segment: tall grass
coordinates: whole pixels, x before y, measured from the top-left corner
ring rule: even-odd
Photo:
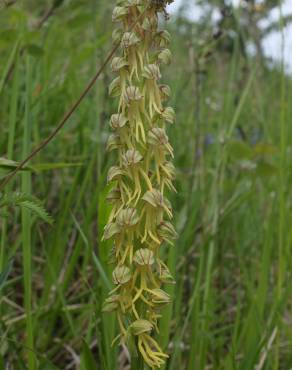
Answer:
[[[23,208],[21,214],[22,236],[22,251],[23,258],[22,262],[23,268],[24,296],[24,303],[26,322],[26,329],[25,333],[26,339],[26,355],[28,359],[28,368],[32,370],[36,368],[34,349],[33,321],[32,318],[32,245],[31,222],[31,215],[29,210]],[[23,127],[22,156],[25,157],[30,153],[31,149],[32,122],[31,105],[32,78],[30,58],[28,55],[25,59],[25,75],[26,73],[25,82],[25,109],[23,123]],[[23,193],[30,194],[31,192],[31,174],[28,172],[22,174],[21,189]]]
[[[164,78],[173,90],[171,105],[177,109],[177,124],[169,133],[176,154],[177,182],[178,193],[171,197],[179,239],[164,255],[177,284],[168,288],[174,302],[164,310],[160,326],[159,341],[171,356],[165,369],[241,369],[288,369],[292,366],[291,345],[291,259],[291,144],[291,77],[281,68],[258,64],[252,57],[243,57],[240,42],[228,47],[226,35],[214,44],[208,27],[199,26],[182,19],[174,19],[166,24],[172,36],[173,65],[167,69]],[[88,96],[56,139],[29,164],[34,166],[34,173],[27,168],[4,191],[22,191],[39,197],[54,218],[54,226],[46,225],[25,209],[1,208],[1,250],[0,257],[1,319],[0,359],[5,366],[17,369],[126,369],[128,356],[125,348],[111,348],[111,342],[117,333],[114,319],[102,313],[102,303],[110,288],[110,268],[106,262],[111,244],[100,240],[110,210],[106,203],[106,174],[114,159],[105,152],[109,116],[113,109],[112,104],[107,98],[107,87],[112,73],[107,69]],[[114,2],[100,1],[96,12],[96,2],[86,2],[63,3],[39,31],[32,30],[31,17],[38,17],[44,10],[44,4],[37,2],[16,5],[0,10],[0,100],[0,156],[19,161],[55,128],[55,124],[80,93],[110,48],[112,27],[109,19]],[[196,61],[201,60],[196,71],[190,67],[190,55],[185,50],[194,47]],[[11,258],[14,262],[8,278],[3,282],[2,278]],[[4,79],[12,63],[15,69],[9,79]],[[8,172],[0,160],[1,177]]]

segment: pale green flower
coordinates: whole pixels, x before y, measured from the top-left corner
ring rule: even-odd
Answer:
[[[116,164],[109,169],[107,179],[110,189],[107,198],[112,207],[108,222],[105,228],[103,238],[113,240],[110,262],[115,265],[112,276],[115,287],[110,293],[103,306],[103,312],[116,311],[120,332],[114,341],[120,341],[126,344],[132,336],[145,363],[153,369],[157,369],[163,365],[167,357],[152,336],[158,329],[161,308],[170,302],[170,297],[163,289],[163,284],[174,283],[174,279],[165,263],[160,259],[159,250],[176,238],[176,231],[171,223],[172,215],[171,205],[167,197],[166,190],[175,190],[173,183],[175,176],[175,170],[171,161],[173,153],[166,130],[168,125],[175,122],[175,113],[172,107],[164,106],[171,94],[169,86],[160,83],[162,65],[170,63],[172,55],[167,46],[170,40],[169,32],[158,29],[158,12],[165,12],[165,5],[172,1],[162,0],[117,0],[117,5],[113,12],[113,21],[118,23],[119,27],[113,33],[113,40],[120,43],[120,55],[112,58],[111,67],[115,77],[109,87],[109,95],[117,99],[117,110],[110,118],[109,125],[112,131],[107,141],[107,150],[112,151],[116,154]]]

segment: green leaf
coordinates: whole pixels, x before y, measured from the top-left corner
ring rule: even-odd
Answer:
[[[271,144],[263,143],[258,143],[258,144],[254,146],[253,151],[254,155],[258,156],[271,155],[276,155],[278,152],[278,148],[275,146]]]
[[[53,163],[42,163],[31,165],[27,165],[23,167],[21,171],[44,171],[57,169],[61,169],[65,168],[82,166],[84,164],[80,162],[73,163],[57,162],[58,163],[51,162]],[[2,157],[0,157],[0,168],[7,170],[13,170],[19,166],[20,162],[19,162]]]
[[[52,218],[47,212],[43,206],[39,203],[34,202],[27,200],[28,201],[24,201],[19,204],[20,206],[28,209],[44,221],[50,224],[54,223]]]
[[[271,177],[277,175],[278,171],[277,167],[267,162],[259,162],[256,169],[255,174],[260,177],[264,178]]]
[[[7,29],[0,32],[0,39],[5,41],[6,42],[12,43],[12,42],[16,41],[16,40],[18,36],[17,31],[14,29]]]
[[[252,150],[250,146],[244,142],[239,140],[231,140],[227,145],[227,150],[232,160],[250,159],[252,156]]]
[[[83,340],[82,357],[83,357],[84,365],[85,370],[98,370],[98,369],[97,365],[90,348],[89,347],[85,340]]]
[[[69,27],[70,28],[74,28],[83,27],[89,23],[92,19],[92,15],[88,13],[89,14],[83,13],[84,14],[77,13],[74,17],[69,20],[67,24]]]
[[[4,359],[2,355],[0,355],[0,370],[5,370],[5,364]]]
[[[54,8],[60,7],[64,1],[65,0],[54,0],[53,5]]]
[[[36,58],[39,58],[43,56],[44,52],[42,48],[35,44],[30,44],[26,46],[27,52],[32,56]]]
[[[0,157],[0,168],[13,170],[19,166],[19,162],[18,162],[4,158],[5,157]],[[30,170],[33,168],[29,166],[25,166],[22,170],[22,171],[26,170]]]
[[[74,167],[82,166],[84,164],[80,162],[74,163],[70,163],[60,162],[58,163],[44,163],[34,164],[31,168],[36,171],[45,171],[59,169]]]
[[[93,251],[92,253],[93,261],[96,267],[99,272],[101,278],[108,290],[110,290],[112,289],[112,285],[106,274],[106,273],[100,261],[97,257],[95,253]]]
[[[19,45],[19,41],[16,41],[14,46],[6,63],[4,66],[2,75],[0,77],[0,93],[2,92],[5,82],[6,77],[10,69],[14,62],[15,57],[18,51]],[[10,45],[12,42],[13,41],[9,41]],[[1,42],[1,38],[0,36],[0,40]]]

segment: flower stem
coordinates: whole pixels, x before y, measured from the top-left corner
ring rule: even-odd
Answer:
[[[131,370],[143,370],[145,369],[144,364],[143,358],[142,357],[139,351],[138,350],[137,357],[134,357],[133,355],[132,362]]]

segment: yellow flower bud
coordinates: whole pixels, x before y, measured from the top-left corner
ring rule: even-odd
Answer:
[[[142,319],[134,321],[131,325],[130,328],[130,329],[133,335],[137,336],[143,333],[147,333],[151,332],[153,328],[153,324],[147,320]]]
[[[111,68],[113,72],[117,72],[121,69],[129,65],[125,58],[121,57],[114,57],[111,63]]]
[[[118,284],[122,285],[125,284],[131,280],[131,273],[129,268],[125,266],[119,266],[115,268],[112,275],[114,284],[118,285]]]
[[[162,146],[168,143],[168,137],[164,129],[156,127],[148,131],[148,143],[154,146]]]
[[[120,211],[117,217],[117,224],[122,228],[130,227],[136,225],[139,221],[139,216],[135,208],[129,208]]]
[[[166,107],[162,112],[161,114],[163,118],[164,119],[168,122],[172,124],[173,122],[174,124],[175,118],[175,113],[172,107]]]
[[[161,51],[158,55],[158,60],[165,64],[170,64],[172,57],[172,55],[169,49],[165,49]]]
[[[122,145],[120,140],[120,136],[117,134],[111,134],[108,139],[106,149],[107,151],[111,151],[115,149],[118,149]]]
[[[139,151],[133,149],[129,149],[123,156],[123,165],[126,167],[134,165],[138,163],[142,160],[142,156],[139,152]]]
[[[122,113],[117,113],[119,114],[113,114],[111,117],[110,121],[110,125],[113,129],[122,128],[128,122],[128,118],[123,115]]]
[[[158,66],[159,65],[154,64],[150,64],[146,66],[145,65],[144,70],[142,75],[147,79],[150,79],[157,80],[161,78],[160,70]]]
[[[138,87],[134,86],[131,86],[127,87],[125,92],[124,95],[124,100],[127,105],[128,105],[132,102],[138,101],[142,99],[142,96],[140,92]]]
[[[123,20],[128,13],[128,9],[125,7],[120,6],[116,6],[113,11],[112,18],[113,22],[117,22]]]
[[[109,87],[109,95],[112,97],[116,97],[120,95],[121,90],[120,81],[120,77],[116,77],[112,82]]]
[[[117,179],[121,176],[125,174],[125,173],[122,169],[117,166],[113,166],[109,169],[108,173],[107,180],[108,183]]]
[[[149,266],[153,264],[155,260],[154,259],[154,255],[152,251],[146,248],[140,248],[135,252],[134,257],[133,259],[135,263],[141,266]]]
[[[125,49],[126,49],[135,45],[139,43],[140,41],[140,40],[134,32],[125,32],[123,36],[121,42],[121,46]]]
[[[164,291],[161,289],[157,288],[151,290],[152,302],[155,303],[163,305],[169,303],[171,300],[170,296]]]

